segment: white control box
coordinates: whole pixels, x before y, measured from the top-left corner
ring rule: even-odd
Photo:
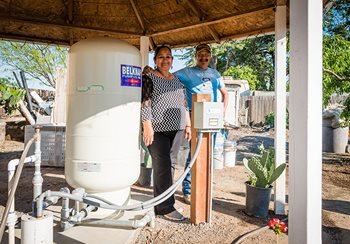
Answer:
[[[218,131],[223,128],[223,103],[221,102],[195,102],[194,105],[194,128],[199,129],[197,130],[214,131]]]

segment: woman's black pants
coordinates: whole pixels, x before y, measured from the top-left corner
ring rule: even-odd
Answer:
[[[155,132],[153,142],[148,148],[152,158],[153,178],[153,183],[154,195],[155,197],[161,194],[169,188],[173,183],[173,176],[174,168],[179,150],[182,143],[184,134],[183,130],[178,131]],[[155,207],[155,214],[160,215],[164,215],[169,213],[175,210],[174,205],[175,201],[174,194],[166,200]]]

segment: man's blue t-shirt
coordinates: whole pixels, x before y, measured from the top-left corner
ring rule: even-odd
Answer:
[[[224,83],[219,79],[221,76],[216,70],[209,68],[205,70],[201,69],[197,67],[189,67],[191,68],[186,67],[174,73],[180,80],[184,85],[186,89],[186,93],[188,106],[191,111],[192,107],[192,94],[211,94],[212,101],[216,102],[221,100],[221,93],[217,90],[224,87]]]

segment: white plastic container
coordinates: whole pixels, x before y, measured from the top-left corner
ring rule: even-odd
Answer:
[[[236,151],[237,143],[234,141],[228,141],[228,140],[224,142],[224,165],[227,167],[233,167],[235,166],[236,158]]]
[[[48,211],[44,211],[42,218],[37,218],[33,217],[29,214],[25,214],[21,216],[21,244],[32,244],[43,243],[48,244],[53,243],[53,216],[52,212]]]
[[[224,168],[223,151],[224,142],[224,138],[221,132],[217,132],[219,133],[216,133],[216,139],[214,147],[213,158],[214,169],[222,169]]]
[[[140,153],[139,142],[141,87],[141,56],[138,49],[122,41],[110,38],[95,38],[81,41],[73,45],[69,52],[68,106],[66,136],[66,151],[65,174],[67,182],[74,188],[80,187],[85,188],[87,192],[104,197],[117,204],[126,204],[130,193],[130,187],[138,179],[140,168]]]

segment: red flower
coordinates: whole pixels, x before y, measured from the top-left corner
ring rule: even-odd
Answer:
[[[274,218],[268,222],[268,226],[273,230],[276,235],[278,235],[283,232],[286,233],[288,229],[285,223],[284,222],[280,222],[280,220],[278,218]]]
[[[279,224],[280,222],[281,221],[277,218],[273,218],[272,220],[275,224]]]

